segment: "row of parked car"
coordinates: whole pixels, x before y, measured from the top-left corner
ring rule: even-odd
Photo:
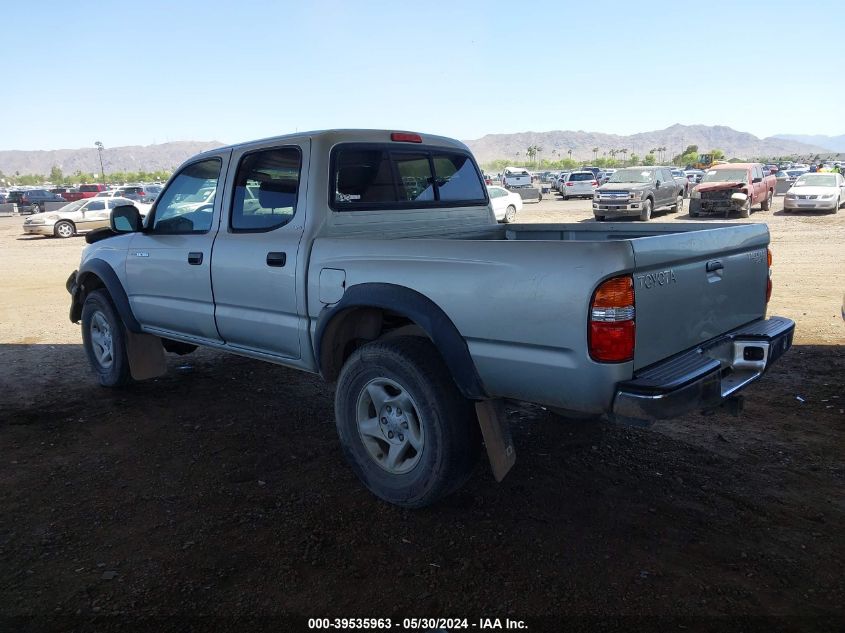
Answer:
[[[0,203],[15,203],[19,212],[26,213],[39,213],[44,211],[48,202],[74,202],[95,197],[121,197],[144,204],[152,204],[162,190],[162,186],[157,184],[131,184],[118,187],[108,187],[102,184],[85,184],[78,187],[56,187],[51,189],[34,187],[6,190],[0,189]]]

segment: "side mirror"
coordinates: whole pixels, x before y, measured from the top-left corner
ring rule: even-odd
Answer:
[[[658,179],[655,183],[655,188],[659,188],[661,185],[661,181],[659,180]]]
[[[122,205],[114,208],[110,214],[110,227],[113,232],[118,233],[125,233],[138,232],[142,230],[143,223],[140,211],[133,205]]]
[[[762,178],[757,177],[752,179],[752,184],[762,182]]]

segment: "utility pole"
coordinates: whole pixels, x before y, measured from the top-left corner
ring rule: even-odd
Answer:
[[[105,187],[106,182],[105,179],[104,168],[103,164],[102,153],[104,149],[104,145],[100,141],[96,141],[95,146],[98,151],[101,169],[102,183]]]

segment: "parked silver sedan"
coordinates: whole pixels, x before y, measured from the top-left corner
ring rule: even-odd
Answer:
[[[805,210],[827,210],[836,213],[845,200],[845,180],[840,173],[807,173],[797,179],[793,185],[786,193],[784,199],[784,210],[788,211]]]

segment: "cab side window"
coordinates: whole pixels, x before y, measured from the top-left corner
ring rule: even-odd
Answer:
[[[222,163],[220,159],[214,158],[191,164],[183,169],[162,193],[157,202],[151,232],[159,234],[187,234],[208,232],[212,225],[213,210]]]
[[[97,200],[91,202],[85,207],[85,211],[96,211],[105,210],[105,202]]]
[[[236,178],[230,220],[231,231],[253,232],[274,230],[290,222],[296,213],[301,165],[301,153],[299,147],[284,147],[250,153],[242,158]]]

